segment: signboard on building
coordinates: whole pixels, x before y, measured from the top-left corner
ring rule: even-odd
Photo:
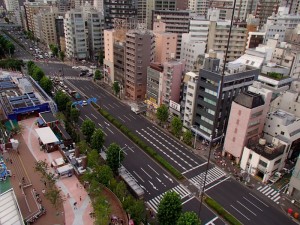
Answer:
[[[169,107],[179,112],[180,112],[180,104],[177,103],[171,100],[169,102]]]

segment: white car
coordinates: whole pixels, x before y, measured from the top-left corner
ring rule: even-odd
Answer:
[[[87,104],[88,103],[84,100],[82,103],[83,106],[86,106]]]
[[[80,67],[76,66],[72,66],[72,69],[78,69]]]

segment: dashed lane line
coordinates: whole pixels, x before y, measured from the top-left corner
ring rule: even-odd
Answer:
[[[229,205],[234,209],[240,214],[248,220],[251,221],[249,220],[251,219],[246,216],[240,211],[232,205]]]

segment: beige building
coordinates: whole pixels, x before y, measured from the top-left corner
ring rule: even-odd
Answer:
[[[130,100],[137,101],[141,101],[145,99],[147,87],[147,68],[154,59],[155,40],[154,36],[152,32],[148,30],[129,30],[126,34],[126,45],[125,68],[125,94]]]
[[[216,51],[221,51],[225,52],[226,51],[228,35],[230,27],[230,21],[211,21],[210,23],[208,37],[207,48],[207,52],[212,49]],[[238,58],[244,54],[246,44],[247,40],[247,28],[241,26],[235,25],[232,28],[231,34],[231,38],[227,57],[227,61],[232,61]]]
[[[113,84],[114,82],[114,35],[115,31],[113,30],[104,30],[104,52],[105,52],[103,65],[104,67],[104,80],[109,84]]]
[[[38,2],[24,2],[25,13],[26,17],[26,21],[27,27],[26,25],[27,30],[34,32],[34,15],[39,13],[40,10],[43,9],[50,11],[51,6],[47,5],[49,4]]]

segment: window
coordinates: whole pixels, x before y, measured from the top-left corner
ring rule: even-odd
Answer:
[[[262,167],[267,167],[267,163],[261,160],[259,160],[259,165],[264,166]]]
[[[237,138],[233,137],[232,141],[235,142],[235,139]]]
[[[241,110],[239,110],[238,113],[238,115],[241,115]]]
[[[281,162],[281,158],[279,159],[274,162],[274,165],[276,165]]]
[[[239,124],[239,119],[237,119],[236,122],[236,124]]]
[[[249,157],[249,159],[252,159],[252,154],[250,154]]]
[[[234,133],[237,133],[237,129],[236,127]]]

